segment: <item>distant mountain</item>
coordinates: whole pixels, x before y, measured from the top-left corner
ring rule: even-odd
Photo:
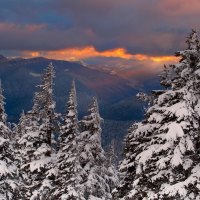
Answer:
[[[2,55],[0,55],[0,62],[4,62],[8,61],[8,59]]]
[[[77,92],[78,96],[78,102],[79,116],[82,117],[86,112],[92,96],[97,96],[99,102],[101,115],[105,120],[109,120],[106,126],[115,126],[118,121],[134,121],[143,117],[143,104],[136,99],[135,95],[139,90],[131,86],[130,82],[127,80],[103,71],[89,68],[81,62],[71,62],[59,60],[51,60],[41,57],[29,59],[18,58],[16,59],[8,59],[4,56],[0,56],[0,77],[5,91],[6,101],[6,109],[10,121],[16,122],[23,108],[26,111],[30,109],[32,105],[32,101],[34,92],[37,91],[36,85],[40,84],[41,75],[49,63],[52,62],[56,69],[55,90],[55,97],[57,105],[57,110],[62,113],[65,112],[65,107],[70,86],[73,79],[76,81]],[[151,78],[142,84],[144,84],[144,90],[151,89],[152,85],[156,85],[155,78]],[[105,138],[110,138],[104,130],[104,143],[107,144],[110,140]],[[128,127],[126,122],[125,123],[123,136],[125,134]]]
[[[71,82],[74,78],[76,82],[78,92],[79,107],[81,115],[85,112],[86,106],[90,101],[91,97],[95,95],[99,98],[100,107],[103,112],[103,117],[112,119],[115,118],[120,118],[120,113],[116,114],[111,112],[116,110],[114,105],[127,98],[134,97],[137,92],[137,90],[129,85],[128,81],[116,76],[82,66],[80,63],[46,59],[41,57],[30,59],[8,59],[1,57],[5,61],[0,63],[0,77],[2,80],[7,100],[7,110],[11,120],[15,120],[16,116],[19,115],[22,109],[26,110],[31,108],[33,95],[36,90],[36,85],[40,84],[40,77],[45,67],[51,62],[52,62],[56,69],[55,91],[55,95],[59,112],[64,112],[66,100]],[[112,110],[108,110],[110,106],[112,106]]]

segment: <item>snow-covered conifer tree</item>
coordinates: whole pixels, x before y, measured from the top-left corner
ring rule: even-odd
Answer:
[[[14,161],[14,150],[13,146],[14,141],[11,141],[11,137],[12,133],[10,129],[8,128],[6,120],[7,119],[7,115],[5,114],[4,103],[5,105],[4,100],[3,91],[1,85],[1,81],[0,84],[0,199],[13,200],[17,200],[19,196],[18,195],[19,191],[18,190],[17,178],[18,173],[17,172],[17,168]]]
[[[109,185],[111,189],[111,191],[115,188],[119,181],[118,173],[117,168],[117,157],[115,153],[115,140],[112,140],[107,150],[105,155],[106,157],[106,167],[108,170],[109,175],[108,173],[109,177],[110,175],[110,181]]]
[[[146,113],[146,119],[139,123],[134,124],[129,131],[125,139],[124,159],[120,167],[121,172],[125,175],[119,186],[114,193],[114,199],[133,200],[147,199],[152,200],[173,200],[175,199],[186,200],[200,199],[200,164],[199,160],[200,142],[199,130],[200,106],[200,52],[199,40],[196,32],[192,31],[187,40],[188,46],[186,50],[177,52],[176,55],[181,58],[179,64],[170,65],[162,77],[161,82],[167,89],[162,91],[153,91],[154,96],[153,105],[149,107]]]
[[[115,153],[115,140],[113,139],[109,145],[106,151],[106,154],[108,165],[116,165],[114,166],[118,165],[116,163],[117,155]]]
[[[101,124],[102,119],[99,114],[98,104],[96,98],[94,98],[91,106],[88,111],[89,115],[83,118],[81,122],[82,132],[80,136],[80,141],[79,146],[81,147],[80,154],[81,167],[83,168],[83,181],[82,185],[84,193],[84,198],[88,200],[97,199],[107,200],[111,199],[111,190],[113,185],[115,184],[114,175],[106,166],[106,161],[105,153],[101,145],[101,131],[102,133]]]
[[[27,122],[25,113],[23,110],[20,116],[19,122],[18,124],[14,126],[13,130],[14,134],[14,140],[16,141],[15,144],[15,160],[18,167],[20,167],[20,161],[21,157],[20,152],[20,146],[17,141],[19,141],[19,140],[25,133],[26,122]]]
[[[82,182],[81,173],[82,173],[80,164],[79,159],[78,134],[79,134],[78,128],[77,107],[76,92],[75,83],[73,80],[71,89],[69,95],[69,99],[67,103],[67,112],[64,118],[64,121],[61,127],[60,134],[60,149],[58,153],[57,160],[58,176],[55,183],[56,185],[56,189],[52,197],[64,200],[79,200],[84,199],[80,186],[80,182]]]
[[[17,141],[20,151],[20,173],[22,177],[22,186],[21,193],[22,199],[41,200],[50,199],[50,192],[53,188],[52,187],[52,183],[54,179],[57,172],[54,164],[55,156],[52,150],[51,143],[54,127],[55,111],[54,113],[55,104],[53,100],[53,82],[54,72],[52,64],[49,64],[43,75],[42,79],[42,83],[39,87],[40,91],[35,94],[34,103],[32,110],[25,114],[23,121],[23,130],[21,130],[21,136]]]
[[[53,99],[53,80],[55,76],[55,73],[54,68],[52,63],[50,63],[47,68],[46,68],[42,77],[42,84],[38,86],[39,90],[40,91],[36,92],[35,97],[34,107],[33,108],[35,112],[37,112],[40,122],[42,125],[41,130],[43,130],[46,140],[46,142],[50,147],[51,145],[53,135],[54,127],[54,121],[56,117],[55,108],[55,102]],[[50,151],[49,154],[51,153]]]
[[[23,134],[23,132],[25,128],[26,120],[26,116],[24,110],[23,110],[21,114],[19,119],[19,123],[17,124],[15,128],[15,133],[16,131],[15,136],[16,140],[20,138]]]

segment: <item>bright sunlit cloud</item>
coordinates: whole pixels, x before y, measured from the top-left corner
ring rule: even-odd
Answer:
[[[22,52],[23,56],[28,58],[31,57],[37,57],[41,56],[52,59],[65,60],[71,61],[82,60],[95,57],[117,58],[122,58],[120,59],[128,60],[149,61],[157,63],[169,62],[171,61],[173,62],[177,60],[177,58],[173,56],[151,56],[143,54],[131,54],[126,51],[126,49],[122,48],[118,48],[104,51],[100,51],[96,50],[93,46],[86,46],[88,47],[78,48],[69,48],[60,50],[52,51],[24,51]]]

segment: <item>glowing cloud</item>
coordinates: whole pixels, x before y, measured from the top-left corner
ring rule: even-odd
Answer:
[[[126,60],[127,60],[150,61],[158,63],[168,62],[172,61],[172,62],[177,60],[178,59],[173,56],[151,56],[143,54],[131,54],[126,51],[126,49],[122,48],[118,48],[104,51],[100,51],[96,50],[93,46],[86,46],[88,47],[78,48],[69,48],[60,50],[52,51],[23,51],[22,53],[24,57],[36,57],[41,56],[52,59],[65,60],[71,61],[82,60],[89,58],[96,57],[118,58],[120,58]]]
[[[93,47],[91,46],[86,46],[88,47],[80,48],[71,48],[54,51],[24,51],[23,54],[26,57],[30,57],[43,56],[49,58],[67,60],[78,60],[93,57],[113,57],[125,59],[131,59],[132,57],[132,55],[127,53],[125,49],[121,48],[119,48],[111,50],[107,50],[102,52],[98,51]]]
[[[142,54],[137,54],[132,56],[137,60],[142,61],[146,61],[150,60],[150,61],[162,63],[163,62],[168,62],[172,61],[173,62],[177,60],[177,58],[173,56],[150,56]]]

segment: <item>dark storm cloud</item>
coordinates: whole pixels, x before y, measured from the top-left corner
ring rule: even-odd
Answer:
[[[121,47],[126,49],[131,53],[156,54],[170,54],[182,47],[184,38],[191,28],[199,28],[200,6],[198,0],[185,0],[179,1],[165,0],[161,1],[157,0],[82,0],[22,0],[18,1],[12,0],[0,0],[0,49],[5,50],[53,50],[71,47],[78,47],[92,45],[99,50],[104,50]]]
[[[0,49],[21,50],[54,50],[67,47],[80,46],[85,46],[85,40],[86,38],[84,34],[80,35],[77,37],[76,33],[78,29],[63,30],[50,28],[48,26],[44,25],[18,25],[16,26],[12,24],[0,24]]]

